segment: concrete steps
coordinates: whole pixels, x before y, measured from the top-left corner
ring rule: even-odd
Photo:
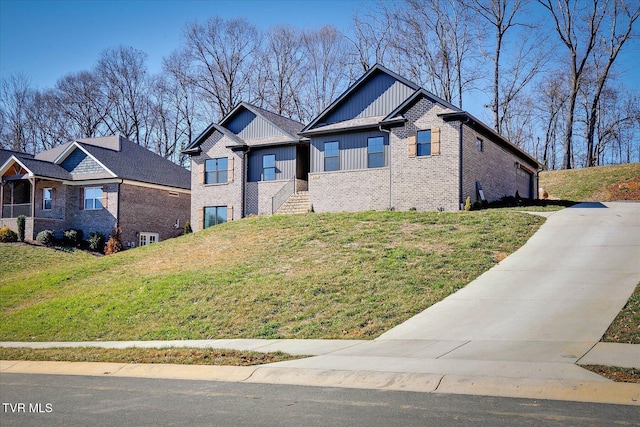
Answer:
[[[298,193],[291,195],[275,213],[276,214],[298,214],[307,213],[309,210],[309,195],[308,191],[299,191]]]

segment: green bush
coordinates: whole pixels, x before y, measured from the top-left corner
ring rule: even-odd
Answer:
[[[55,236],[52,230],[44,230],[40,232],[36,235],[36,240],[46,245],[47,246],[53,246],[55,242]]]
[[[64,245],[74,247],[79,247],[83,241],[83,230],[69,229],[64,231],[63,237],[63,241]]]
[[[18,241],[18,237],[17,233],[16,233],[8,227],[3,227],[1,228],[0,229],[0,242],[7,243],[12,242],[16,242]]]
[[[188,234],[192,233],[193,231],[191,226],[190,221],[187,220],[184,225],[184,230],[183,230],[185,235]]]
[[[24,242],[25,238],[26,220],[26,216],[22,215],[21,215],[17,217],[18,237],[21,242]]]
[[[464,207],[465,212],[466,211],[470,211],[471,209],[471,199],[469,195],[466,199]]]
[[[88,246],[90,250],[98,252],[103,252],[105,244],[105,235],[100,232],[91,232],[87,241]]]

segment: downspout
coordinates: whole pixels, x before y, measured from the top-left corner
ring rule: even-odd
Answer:
[[[242,163],[242,171],[241,194],[241,213],[240,217],[243,218],[245,217],[246,207],[246,185],[248,177],[248,155],[251,148],[248,145],[246,150],[243,150]]]
[[[388,164],[389,174],[389,209],[391,210],[393,209],[392,188],[392,182],[393,184],[392,175],[392,159],[391,138],[391,134],[390,129],[383,129],[380,123],[378,127],[380,132],[384,132],[388,134],[388,146],[389,160]]]
[[[116,227],[120,227],[120,220],[121,200],[121,184],[122,184],[124,180],[122,178],[118,184],[118,190],[117,195],[118,193],[117,202],[116,222]]]
[[[463,210],[464,197],[463,192],[463,132],[464,124],[469,123],[469,119],[470,118],[466,117],[462,120],[460,120],[459,129],[459,204],[460,210]]]

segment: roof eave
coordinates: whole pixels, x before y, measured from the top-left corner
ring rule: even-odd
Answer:
[[[492,136],[495,138],[508,148],[537,166],[538,170],[544,166],[536,159],[514,144],[509,141],[503,136],[466,111],[460,111],[458,112],[451,112],[438,114],[439,117],[446,121],[460,120],[465,123],[479,127],[483,132]]]

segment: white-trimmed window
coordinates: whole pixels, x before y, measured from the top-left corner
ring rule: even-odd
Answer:
[[[52,208],[53,194],[53,189],[51,188],[44,188],[43,191],[43,204],[42,209],[45,210],[51,210]]]
[[[96,210],[103,209],[103,189],[99,187],[84,188],[84,206],[83,204],[85,210]]]
[[[158,233],[142,232],[140,233],[139,234],[139,246],[143,246],[158,242],[160,241]]]

